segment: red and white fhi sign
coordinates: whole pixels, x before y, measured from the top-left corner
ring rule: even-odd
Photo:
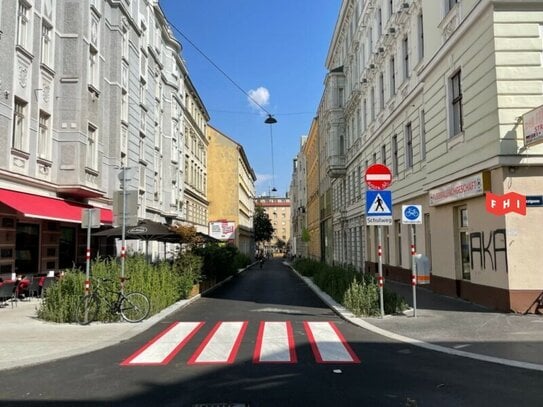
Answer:
[[[365,175],[365,180],[368,188],[376,190],[384,190],[391,184],[392,180],[392,174],[390,169],[386,166],[382,164],[373,164],[367,168]]]

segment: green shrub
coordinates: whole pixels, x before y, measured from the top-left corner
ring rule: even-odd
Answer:
[[[199,280],[201,265],[202,261],[195,256],[180,258],[174,267],[167,262],[162,262],[151,264],[146,261],[143,255],[134,255],[126,258],[124,275],[129,278],[125,283],[124,288],[125,292],[141,292],[149,298],[151,307],[149,316],[155,314],[179,300],[188,297],[193,284]],[[56,322],[74,322],[76,310],[80,299],[84,292],[85,274],[77,270],[67,270],[65,275],[49,288],[38,310],[38,317],[45,320]],[[91,265],[91,285],[101,278],[111,279],[111,281],[101,283],[107,290],[116,291],[120,289],[120,281],[121,267],[119,259],[96,259]],[[106,322],[116,320],[117,316],[111,315],[105,303],[103,303],[99,310],[98,320]],[[111,300],[115,300],[115,294],[110,294]],[[187,267],[187,272],[182,270]]]
[[[235,246],[229,245],[223,245],[211,244],[204,247],[198,247],[193,250],[195,254],[203,258],[203,266],[202,270],[203,276],[203,280],[220,281],[237,273],[237,267],[234,260],[239,251]]]
[[[366,278],[364,278],[359,281],[355,278],[345,293],[343,300],[343,305],[352,312],[355,316],[372,316],[379,315],[380,310],[378,285]]]
[[[181,299],[186,299],[190,296],[193,286],[201,281],[202,277],[202,273],[203,259],[191,252],[186,252],[188,253],[181,254],[175,261],[172,267],[172,271],[176,277],[175,280],[177,283],[177,290],[181,295]]]
[[[323,291],[332,297],[336,302],[340,303],[356,315],[359,316],[374,316],[380,314],[379,291],[377,282],[373,275],[367,273],[361,274],[352,267],[331,266],[325,263],[303,258],[294,260],[293,266],[300,274],[312,278],[315,284]],[[407,308],[405,300],[394,293],[385,288],[383,292],[385,314],[391,314],[400,312]]]

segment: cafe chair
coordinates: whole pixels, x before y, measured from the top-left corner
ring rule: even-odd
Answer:
[[[17,304],[15,296],[15,282],[4,282],[0,287],[0,306],[7,306],[7,302],[11,300],[12,309],[14,303]]]

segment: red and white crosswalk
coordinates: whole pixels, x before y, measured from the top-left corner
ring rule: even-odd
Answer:
[[[122,366],[166,365],[171,361],[205,324],[204,322],[175,322],[121,363]],[[235,362],[238,352],[246,333],[248,325],[248,321],[223,321],[215,324],[207,335],[187,361],[188,365],[211,364],[231,364]],[[266,363],[297,363],[296,345],[291,321],[260,321],[253,354],[253,363],[257,364]],[[327,321],[304,321],[303,325],[315,359],[316,363],[361,363],[359,359],[335,324]]]

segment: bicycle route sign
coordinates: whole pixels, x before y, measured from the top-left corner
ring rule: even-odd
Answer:
[[[422,224],[422,209],[421,205],[402,205],[402,224]]]

